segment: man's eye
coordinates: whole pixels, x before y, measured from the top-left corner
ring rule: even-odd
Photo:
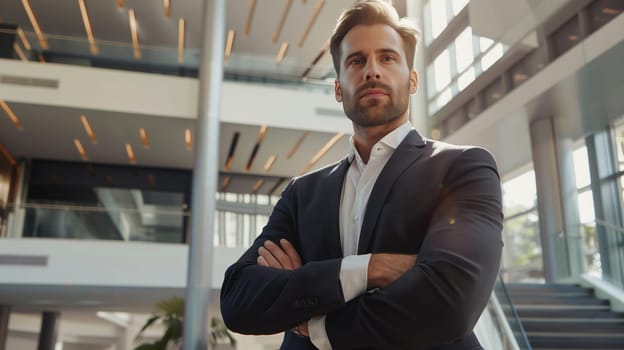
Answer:
[[[388,55],[387,56],[383,56],[383,60],[388,62],[392,61],[396,61],[396,58],[394,56]]]
[[[363,63],[363,60],[359,58],[354,58],[356,59],[352,59],[349,63],[349,65],[359,65]]]

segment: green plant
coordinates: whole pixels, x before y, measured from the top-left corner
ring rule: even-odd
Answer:
[[[141,338],[145,330],[158,323],[165,325],[165,331],[160,339],[152,343],[143,343],[133,350],[166,350],[169,343],[172,343],[176,345],[181,344],[183,333],[185,303],[183,298],[177,297],[158,302],[155,306],[155,310],[153,314],[146,322],[139,332],[136,337],[137,340]],[[211,331],[208,337],[210,344],[214,345],[218,343],[226,342],[232,345],[236,345],[236,340],[230,333],[221,319],[214,317],[211,320]]]

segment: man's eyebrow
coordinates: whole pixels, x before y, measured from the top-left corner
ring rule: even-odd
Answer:
[[[401,54],[397,51],[393,49],[389,48],[384,48],[376,50],[377,53],[391,53],[396,55],[400,55]]]
[[[350,58],[358,56],[362,56],[363,54],[363,52],[361,51],[355,51],[346,56],[344,62],[348,61]]]
[[[376,53],[389,53],[397,55],[399,55],[401,54],[397,51],[391,48],[383,48],[375,50]],[[360,51],[356,51],[351,53],[345,57],[345,62],[349,60],[349,59],[353,57],[362,56],[364,52]]]

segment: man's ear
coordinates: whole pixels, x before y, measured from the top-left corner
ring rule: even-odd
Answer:
[[[414,69],[410,72],[410,76],[409,83],[410,81],[409,89],[409,93],[412,94],[416,93],[417,92],[418,82],[418,75],[415,69]]]
[[[335,98],[337,102],[342,102],[343,100],[340,85],[338,79],[336,79],[334,85],[335,94]]]

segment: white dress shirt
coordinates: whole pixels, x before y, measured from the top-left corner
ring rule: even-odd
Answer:
[[[352,136],[350,140],[350,148],[349,157],[350,165],[343,183],[339,217],[341,242],[344,257],[342,262],[339,276],[345,301],[345,303],[366,292],[368,264],[372,254],[357,255],[361,227],[370,195],[379,175],[398,146],[412,129],[412,124],[408,121],[386,135],[372,147],[368,162],[364,162],[355,147]],[[308,323],[308,327],[311,341],[319,350],[332,350],[325,327],[325,315],[313,318]]]

